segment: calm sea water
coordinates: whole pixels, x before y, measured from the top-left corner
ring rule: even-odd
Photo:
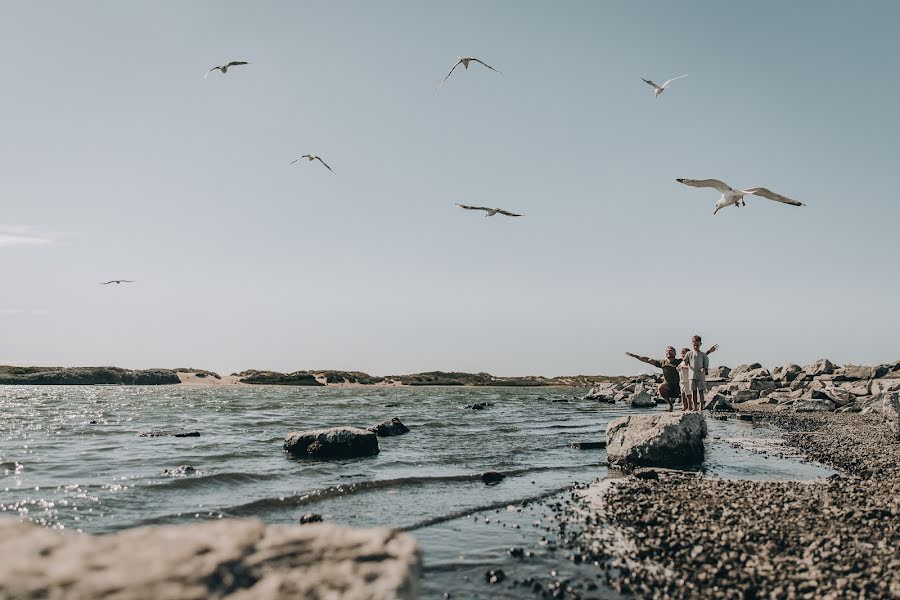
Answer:
[[[582,451],[568,447],[571,442],[603,439],[609,420],[638,412],[625,406],[573,400],[571,388],[337,388],[155,386],[0,386],[0,512],[54,527],[104,533],[141,525],[171,524],[218,518],[255,516],[271,523],[294,523],[305,513],[319,513],[328,521],[357,526],[409,527],[424,549],[426,597],[439,597],[448,589],[458,597],[522,597],[513,590],[486,587],[483,570],[506,564],[508,546],[535,546],[540,535],[532,525],[542,515],[539,501],[520,513],[504,509],[527,498],[550,497],[576,482],[588,482],[607,476],[604,450]],[[705,471],[729,478],[806,479],[829,475],[830,470],[771,452],[777,436],[771,429],[749,423],[711,420]],[[379,456],[330,462],[297,459],[283,453],[282,442],[288,432],[340,425],[368,426],[397,415],[412,431],[406,435],[381,439]],[[517,569],[536,574],[559,568],[560,559],[547,551]],[[155,429],[200,431],[201,437],[140,438],[137,433]],[[499,485],[485,486],[478,475],[490,469],[508,474]],[[197,469],[192,476],[170,476],[162,472],[187,463]],[[475,402],[494,403],[483,412],[463,408]]]

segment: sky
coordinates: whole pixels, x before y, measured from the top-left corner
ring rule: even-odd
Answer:
[[[0,291],[0,364],[195,367],[228,372],[245,369],[353,369],[381,375],[433,370],[487,371],[499,375],[648,372],[651,368],[623,355],[625,351],[660,357],[666,345],[687,346],[694,333],[721,345],[711,364],[810,362],[826,356],[839,363],[873,364],[900,359],[898,193],[900,3],[815,1],[701,2],[190,2],[52,1],[33,3],[0,0]],[[681,186],[677,178],[719,178],[736,187],[764,186],[807,204],[800,208],[756,198],[712,215],[718,192]],[[436,88],[458,56],[478,56],[503,74],[470,65]],[[453,206],[458,203],[507,208],[523,218],[488,217]],[[659,82],[684,74],[658,99],[640,77]],[[203,78],[208,68],[235,59],[250,64]],[[290,161],[306,152],[321,155],[336,173],[314,163]],[[132,285],[97,285],[116,278],[136,280]]]

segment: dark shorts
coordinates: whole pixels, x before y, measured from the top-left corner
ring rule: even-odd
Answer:
[[[673,385],[672,383],[666,381],[666,392],[669,399],[680,399],[680,384]]]

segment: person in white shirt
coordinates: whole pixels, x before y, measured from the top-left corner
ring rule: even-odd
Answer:
[[[685,360],[691,373],[690,380],[690,389],[691,395],[689,411],[703,411],[705,407],[706,375],[708,374],[709,366],[708,354],[700,350],[701,338],[698,334],[692,337],[692,345],[693,349],[687,353]]]

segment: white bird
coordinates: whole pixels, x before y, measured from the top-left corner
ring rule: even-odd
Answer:
[[[128,283],[132,283],[135,281],[131,280],[110,280],[110,281],[99,283],[102,285],[107,285],[115,283],[116,284]]]
[[[480,210],[486,212],[485,217],[490,217],[499,214],[512,217],[519,217],[523,215],[514,213],[498,208],[481,207],[477,206],[464,205],[457,203],[456,205],[464,209],[469,210]]]
[[[683,78],[688,76],[687,74],[667,80],[661,86],[654,83],[653,81],[641,78],[643,81],[654,89],[655,97],[657,97],[666,89],[669,84],[678,79]]]
[[[762,187],[757,187],[746,189],[734,189],[722,181],[715,179],[710,179],[696,180],[692,179],[678,178],[677,182],[693,187],[710,187],[720,191],[722,195],[715,205],[714,215],[723,208],[733,205],[740,207],[745,206],[744,195],[755,195],[779,202],[795,206],[805,206],[804,203],[788,198]]]
[[[460,64],[464,65],[464,69],[468,69],[469,63],[473,61],[483,65],[487,68],[498,73],[503,73],[477,58],[465,56],[467,57],[459,57],[457,62],[456,62],[442,81],[439,87],[441,87]]]
[[[317,160],[326,167],[329,171],[334,172],[329,165],[322,160],[319,156],[312,154],[306,154],[308,155],[303,155],[299,157],[290,163],[292,165],[297,162],[305,158],[306,159],[311,162]]]
[[[216,66],[212,68],[205,74],[204,78],[207,78],[210,73],[216,70],[220,70],[225,75],[230,67],[250,64],[249,62],[243,61],[232,61],[224,65]]]

